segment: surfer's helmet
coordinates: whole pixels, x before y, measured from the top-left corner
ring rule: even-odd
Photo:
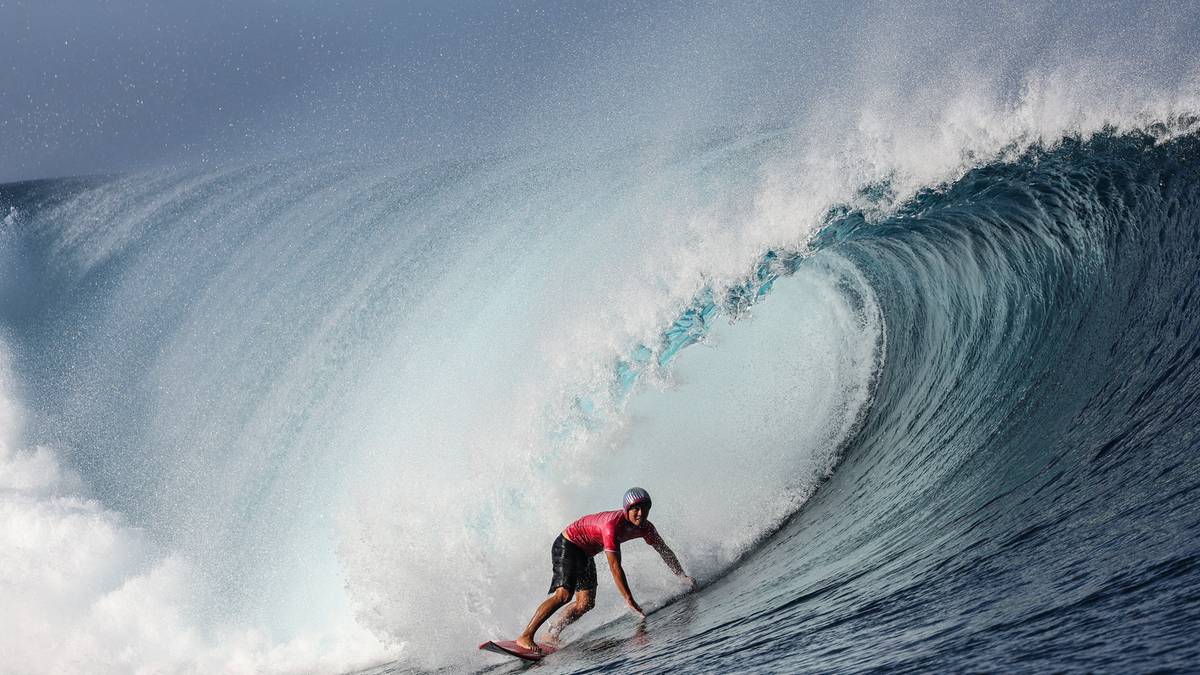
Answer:
[[[640,504],[647,508],[651,506],[651,499],[649,494],[645,489],[638,487],[633,487],[626,491],[623,499],[624,509],[627,510],[636,505]]]

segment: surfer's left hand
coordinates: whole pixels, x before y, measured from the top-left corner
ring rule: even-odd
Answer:
[[[685,574],[681,576],[681,580],[688,586],[688,591],[694,591],[697,586],[696,580],[692,577]]]

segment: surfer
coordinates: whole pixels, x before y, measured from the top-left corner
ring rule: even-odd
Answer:
[[[652,503],[648,491],[634,486],[626,492],[623,499],[623,510],[596,513],[584,516],[567,526],[554,542],[551,552],[553,575],[548,598],[540,604],[523,633],[514,642],[523,649],[538,653],[542,651],[534,640],[536,630],[559,609],[575,598],[573,606],[552,625],[549,632],[552,641],[556,641],[561,631],[592,608],[598,583],[594,556],[604,550],[616,586],[631,611],[644,620],[645,613],[632,596],[621,563],[620,544],[640,537],[658,552],[669,569],[694,589],[695,581],[685,573],[676,556],[663,540],[648,518]]]

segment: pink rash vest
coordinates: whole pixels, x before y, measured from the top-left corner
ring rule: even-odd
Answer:
[[[647,520],[639,527],[634,525],[626,519],[624,510],[616,510],[597,513],[583,516],[566,527],[563,532],[563,536],[582,550],[589,556],[594,556],[603,550],[617,552],[620,544],[631,539],[642,538],[653,547],[661,540],[654,526]]]

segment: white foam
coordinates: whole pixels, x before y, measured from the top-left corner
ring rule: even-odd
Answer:
[[[0,351],[0,597],[0,673],[304,673],[343,670],[379,661],[388,654],[370,634],[348,621],[322,635],[300,635],[279,643],[256,627],[205,626],[200,613],[194,571],[188,561],[151,543],[143,530],[129,525],[122,516],[91,497],[77,473],[66,468],[59,454],[48,447],[20,448],[21,411],[10,395],[10,376],[4,354]]]

